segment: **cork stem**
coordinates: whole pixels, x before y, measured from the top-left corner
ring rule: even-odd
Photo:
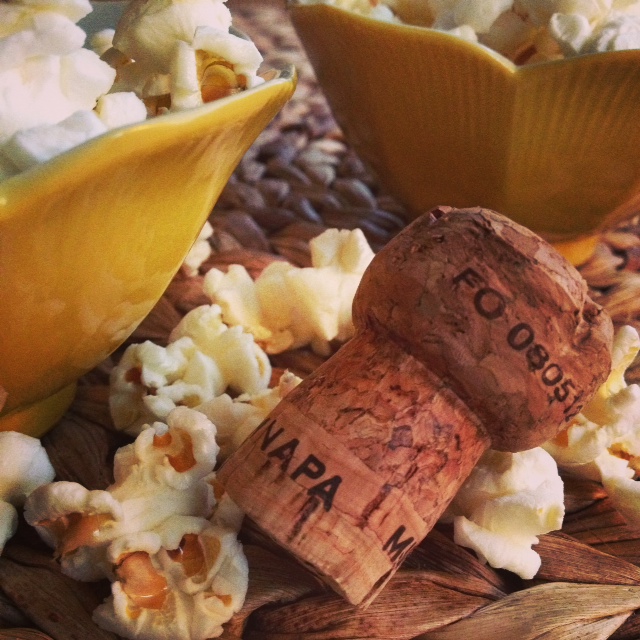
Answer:
[[[372,600],[415,545],[429,532],[489,444],[488,436],[474,414],[435,374],[391,340],[383,340],[373,331],[363,331],[288,395],[223,467],[219,476],[232,498],[266,532],[353,604],[365,604]]]

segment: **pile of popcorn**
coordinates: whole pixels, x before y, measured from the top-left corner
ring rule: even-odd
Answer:
[[[244,516],[216,482],[214,470],[219,450],[216,440],[216,428],[202,413],[180,406],[163,423],[157,422],[147,425],[134,442],[119,449],[114,460],[114,483],[105,490],[87,490],[78,483],[62,481],[44,484],[30,493],[25,504],[25,518],[55,550],[63,572],[77,580],[89,581],[105,579],[111,580],[111,595],[93,612],[93,619],[101,627],[124,637],[145,640],[202,640],[219,636],[223,625],[243,604],[248,584],[248,565],[237,536]]]
[[[149,0],[132,0],[115,29],[96,33],[86,49],[86,33],[76,24],[93,10],[88,0],[6,0],[0,3],[0,182],[107,131],[168,112],[189,109],[259,84],[264,80],[257,74],[262,58],[254,43],[231,32],[231,13],[222,0]]]
[[[640,0],[293,0],[300,4],[325,3],[381,20],[412,24],[441,30],[482,45],[500,53],[517,64],[525,64],[566,58],[578,55],[618,50],[640,49]]]
[[[136,438],[116,453],[113,484],[104,491],[89,491],[77,483],[53,482],[53,470],[39,441],[20,434],[0,434],[4,485],[0,487],[0,532],[3,544],[15,531],[16,508],[25,503],[25,517],[55,549],[64,573],[80,580],[109,579],[112,584],[111,596],[93,613],[97,624],[128,638],[203,640],[222,634],[222,626],[243,604],[248,584],[248,566],[237,538],[243,515],[216,481],[215,466],[242,443],[300,379],[288,371],[276,378],[267,355],[306,345],[325,354],[354,335],[349,310],[354,293],[373,254],[361,231],[330,229],[311,241],[312,267],[299,268],[283,262],[264,270],[254,281],[239,264],[224,273],[213,269],[204,277],[204,287],[212,302],[191,310],[173,330],[165,347],[151,342],[129,345],[111,376],[110,410],[115,426]],[[563,432],[543,446],[517,453],[487,451],[457,494],[441,520],[452,523],[455,542],[473,550],[482,561],[531,580],[542,563],[534,548],[541,535],[561,528],[564,515],[564,488],[560,472],[599,481],[630,526],[640,528],[640,386],[625,382],[625,373],[640,351],[640,337],[635,329],[627,325],[618,330],[613,345],[612,372],[591,401]]]

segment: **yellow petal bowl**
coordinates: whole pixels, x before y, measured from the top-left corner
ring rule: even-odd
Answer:
[[[59,419],[72,400],[77,379],[115,350],[133,331],[160,298],[197,237],[218,196],[245,152],[294,92],[296,77],[290,68],[260,86],[186,112],[170,114],[107,133],[24,173],[0,183],[0,395],[8,394],[0,415],[0,430],[17,430],[39,437]]]
[[[640,209],[640,50],[619,51],[519,67],[489,49],[429,28],[382,22],[328,5],[299,5],[289,4],[290,16],[334,114],[350,143],[387,189],[407,206],[412,217],[435,205],[473,206],[480,205],[498,210],[553,241],[575,264],[583,261],[594,247],[594,232]]]

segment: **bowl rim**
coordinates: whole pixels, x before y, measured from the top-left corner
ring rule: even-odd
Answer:
[[[107,153],[114,157],[113,150],[116,145],[130,139],[152,135],[156,142],[168,137],[174,137],[177,128],[192,127],[204,124],[220,112],[232,107],[237,103],[253,100],[259,94],[275,90],[279,87],[288,85],[295,87],[297,80],[297,74],[294,66],[290,64],[273,70],[276,75],[253,87],[229,96],[183,111],[172,112],[110,130],[73,147],[42,163],[33,166],[15,175],[0,181],[0,223],[11,216],[12,203],[33,191],[34,184],[57,179],[66,172]]]
[[[574,66],[578,64],[589,64],[595,59],[603,62],[607,59],[612,60],[611,64],[615,63],[616,59],[625,60],[629,59],[640,63],[640,49],[632,49],[582,54],[562,59],[533,62],[525,65],[517,65],[502,54],[479,42],[472,42],[454,34],[429,27],[398,22],[389,22],[321,1],[302,2],[298,0],[285,0],[288,11],[302,11],[315,10],[319,12],[324,11],[341,15],[356,22],[380,30],[384,30],[399,36],[411,34],[411,37],[421,37],[426,40],[439,41],[450,45],[454,45],[459,49],[477,57],[485,59],[495,66],[516,75],[530,74],[532,69],[537,69],[548,67]]]

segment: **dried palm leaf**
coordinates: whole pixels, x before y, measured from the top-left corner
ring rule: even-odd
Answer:
[[[617,585],[640,585],[640,568],[622,559],[605,553],[565,535],[558,533],[541,536],[539,544],[534,548],[542,559],[542,565],[535,578],[552,582],[572,582]]]
[[[13,629],[4,629],[0,630],[0,640],[54,640],[52,637],[36,630],[27,628],[15,628]]]
[[[499,601],[486,606],[473,614],[445,628],[420,636],[418,640],[457,640],[470,636],[477,640],[494,640],[498,638],[516,638],[520,640],[556,640],[572,638],[583,640],[594,640],[609,637],[640,605],[640,586],[626,586],[591,584],[550,583],[536,586],[513,593]]]
[[[279,640],[283,639],[320,640],[383,638],[390,640],[408,640],[420,633],[443,626],[462,618],[488,603],[489,599],[467,594],[459,590],[460,582],[449,576],[449,584],[443,587],[444,577],[429,571],[411,570],[400,570],[371,605],[365,610],[354,607],[335,594],[322,594],[303,598],[294,603],[258,611],[251,617],[244,640]]]

